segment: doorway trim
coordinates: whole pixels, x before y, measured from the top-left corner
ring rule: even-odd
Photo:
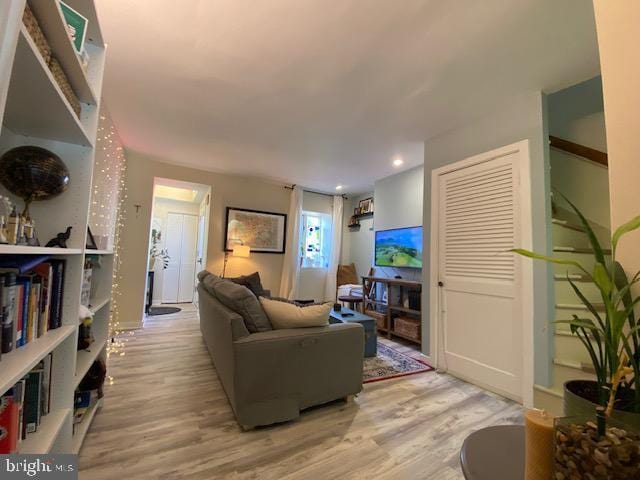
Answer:
[[[523,244],[517,247],[531,250],[533,246],[531,182],[531,163],[528,140],[524,140],[483,153],[468,158],[433,170],[431,177],[431,226],[430,237],[432,253],[430,259],[430,322],[429,326],[430,338],[430,358],[436,368],[442,368],[446,365],[442,360],[442,322],[439,281],[440,277],[439,265],[440,251],[439,239],[440,213],[440,177],[445,174],[486,162],[498,157],[514,154],[518,154],[518,186],[520,194],[521,235]],[[522,392],[521,396],[524,407],[533,407],[534,365],[534,340],[533,261],[519,257],[516,261],[521,261],[521,301],[523,325],[522,362]]]

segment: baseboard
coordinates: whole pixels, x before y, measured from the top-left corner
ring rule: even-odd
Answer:
[[[118,330],[126,331],[133,330],[137,330],[142,328],[142,324],[137,322],[124,323],[122,322],[118,324]]]

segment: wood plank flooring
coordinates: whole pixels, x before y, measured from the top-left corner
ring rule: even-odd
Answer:
[[[195,308],[189,307],[179,314],[151,317],[141,331],[123,335],[124,355],[111,355],[108,368],[114,384],[106,386],[104,407],[96,416],[80,455],[80,480],[218,479],[305,480],[343,479],[423,479],[444,480],[461,479],[458,454],[463,440],[470,432],[489,425],[521,422],[521,406],[447,375],[432,372],[364,385],[364,391],[351,403],[337,402],[308,410],[296,421],[242,433],[236,422],[202,340]]]

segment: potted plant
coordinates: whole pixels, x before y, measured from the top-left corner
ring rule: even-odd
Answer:
[[[163,270],[167,268],[169,263],[170,257],[167,252],[167,251],[161,248],[161,231],[152,228],[151,244],[148,269],[151,271],[154,269],[156,260],[160,260],[163,266]]]
[[[608,261],[590,224],[575,205],[561,195],[576,213],[579,218],[591,244],[595,262],[593,270],[589,271],[580,262],[547,256],[521,249],[513,249],[515,253],[531,258],[556,264],[576,267],[596,285],[604,306],[604,311],[600,311],[587,298],[567,273],[567,279],[576,295],[594,318],[582,318],[574,314],[572,319],[553,322],[568,324],[572,333],[578,337],[589,353],[596,376],[596,381],[575,380],[567,382],[564,387],[564,397],[565,415],[570,416],[594,415],[596,406],[605,407],[607,416],[640,429],[640,328],[634,309],[640,302],[640,296],[634,295],[633,288],[640,280],[640,271],[629,280],[621,264],[616,261],[616,249],[621,238],[626,234],[640,228],[640,215],[617,228],[611,239],[611,257]]]

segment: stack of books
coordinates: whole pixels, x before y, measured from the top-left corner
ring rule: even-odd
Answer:
[[[0,454],[12,454],[18,452],[20,443],[29,435],[38,431],[42,417],[48,414],[50,410],[52,354],[49,354],[34,367],[26,376],[0,397]]]
[[[29,255],[21,256],[12,255],[7,257],[0,257],[0,322],[2,327],[0,331],[0,351],[5,354],[24,346],[40,337],[48,331],[60,327],[62,323],[62,313],[64,286],[65,259],[53,259],[48,256]]]

